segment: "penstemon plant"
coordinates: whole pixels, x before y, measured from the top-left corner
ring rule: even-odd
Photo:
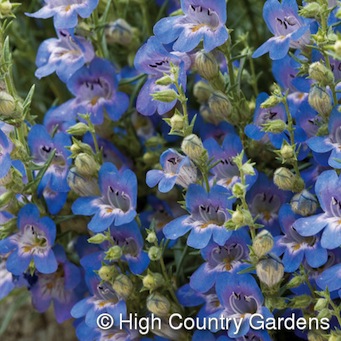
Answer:
[[[297,339],[334,341],[341,340],[341,113],[340,106],[341,59],[340,2],[335,0],[265,0],[204,0],[53,0],[17,2],[0,1],[0,307],[11,307],[0,322],[0,338],[7,340],[13,313],[20,305],[12,302],[30,296],[33,310],[44,313],[53,305],[55,319],[63,328],[67,320],[73,320],[72,339],[83,341],[146,340],[218,340],[257,341]]]

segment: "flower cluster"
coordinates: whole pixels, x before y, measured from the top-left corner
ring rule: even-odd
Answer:
[[[28,289],[34,309],[43,314],[53,302],[56,322],[74,319],[75,334],[80,341],[147,340],[277,340],[282,332],[285,338],[332,341],[341,339],[341,124],[340,89],[341,75],[340,2],[326,0],[306,1],[300,6],[296,0],[267,0],[261,8],[255,1],[246,0],[247,8],[221,0],[140,1],[74,0],[46,0],[42,3],[16,4],[0,0],[0,197],[0,300]],[[159,328],[120,322],[133,315],[136,319],[156,317],[160,322]],[[198,321],[192,328],[171,324],[173,314]],[[284,331],[279,322],[290,316],[300,322]],[[34,65],[29,57],[23,66],[22,57],[33,53],[31,49],[38,45]],[[15,32],[17,20],[21,20],[32,29]],[[101,314],[112,317],[111,324],[101,325]],[[25,74],[34,76],[39,80],[16,79]],[[11,48],[8,36],[15,38],[15,46]],[[263,13],[264,23],[252,12]],[[234,19],[245,15],[249,17],[241,22]],[[273,36],[265,41],[269,29]]]

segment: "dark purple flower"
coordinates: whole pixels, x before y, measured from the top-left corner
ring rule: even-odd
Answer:
[[[131,222],[136,215],[137,185],[137,180],[135,175],[131,170],[127,169],[119,172],[116,167],[110,163],[104,163],[99,172],[99,185],[102,195],[98,197],[82,197],[77,199],[72,206],[72,210],[74,214],[90,216],[94,215],[94,216],[88,225],[89,229],[94,232],[101,232],[110,227],[111,223],[117,226]]]
[[[17,223],[19,231],[7,238],[0,241],[0,254],[5,254],[10,253],[6,262],[7,270],[16,275],[21,275],[28,267],[31,261],[34,261],[35,268],[40,272],[46,274],[54,273],[57,269],[57,262],[52,247],[54,243],[56,235],[56,227],[53,221],[48,217],[44,217],[40,218],[38,207],[32,204],[27,204],[18,212],[18,221]]]
[[[306,19],[298,15],[298,6],[296,0],[283,0],[280,4],[278,0],[266,0],[263,10],[263,17],[269,29],[274,36],[267,41],[262,45],[252,54],[255,59],[269,51],[270,58],[274,60],[284,58],[288,52],[289,48],[300,48],[308,44],[310,36],[309,25]]]
[[[160,163],[163,169],[164,170],[151,170],[147,172],[146,178],[146,182],[149,187],[155,187],[158,183],[158,188],[160,192],[165,193],[169,192],[173,188],[175,184],[177,184],[184,188],[186,188],[191,184],[196,182],[197,178],[197,170],[195,166],[188,157],[182,155],[176,151],[172,149],[167,149],[160,157]]]
[[[232,234],[224,225],[227,221],[230,215],[228,209],[232,209],[232,201],[228,199],[230,196],[230,192],[222,186],[216,185],[212,187],[208,193],[199,185],[193,184],[188,187],[186,198],[186,208],[191,215],[185,215],[175,219],[166,225],[163,230],[165,237],[172,240],[176,239],[191,230],[186,243],[190,246],[199,249],[207,246],[212,237],[215,242],[220,245],[224,245],[227,240]]]
[[[293,213],[289,204],[284,204],[279,211],[279,222],[284,235],[275,238],[276,242],[274,249],[271,251],[280,256],[283,252],[284,254],[282,260],[286,272],[293,272],[297,270],[305,258],[309,266],[316,268],[321,266],[326,263],[328,255],[327,254],[327,250],[321,247],[320,236],[318,235],[307,237],[303,237],[299,235],[293,226],[294,222],[300,217]]]
[[[129,99],[126,94],[117,90],[118,83],[115,70],[109,61],[98,58],[94,58],[89,65],[85,65],[74,73],[67,81],[67,86],[69,90],[76,97],[63,104],[68,107],[70,117],[76,117],[77,114],[89,114],[93,124],[102,124],[105,111],[111,119],[115,121],[119,120],[128,107],[129,103]]]
[[[56,319],[59,324],[72,317],[71,316],[70,311],[73,306],[78,300],[78,296],[75,289],[81,280],[81,273],[79,268],[75,265],[67,260],[65,252],[60,245],[56,245],[53,249],[58,263],[58,267],[55,273],[49,274],[36,273],[38,279],[36,283],[31,287],[32,301],[33,306],[40,312],[45,312],[53,301]]]
[[[41,9],[34,13],[25,13],[30,17],[46,19],[47,18],[54,17],[54,25],[56,29],[65,29],[77,27],[78,15],[83,18],[88,18],[96,7],[98,3],[98,0],[44,0],[44,5]]]
[[[206,1],[204,0],[182,0],[180,5],[185,15],[180,15],[161,19],[154,27],[154,33],[159,40],[165,44],[174,42],[173,46],[173,50],[183,52],[188,52],[192,50],[203,40],[204,51],[208,52],[225,43],[228,38],[228,32],[225,26],[226,18],[226,4],[225,0]]]
[[[58,30],[58,39],[52,38],[45,40],[40,46],[37,53],[36,64],[38,68],[35,73],[36,77],[41,78],[56,72],[59,78],[64,82],[66,82],[74,72],[81,68],[85,63],[89,63],[95,56],[91,43],[84,38],[80,36],[73,35],[73,33],[67,30]]]
[[[322,173],[317,179],[315,187],[315,191],[322,209],[324,213],[298,219],[293,225],[299,234],[306,237],[309,236],[314,236],[323,230],[322,234],[321,243],[322,247],[328,249],[338,248],[341,244],[341,179],[333,169]]]

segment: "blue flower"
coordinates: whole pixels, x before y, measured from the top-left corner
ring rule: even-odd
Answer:
[[[256,100],[256,106],[254,114],[254,123],[248,124],[245,128],[245,134],[250,138],[257,141],[261,141],[264,143],[271,142],[276,148],[280,148],[284,139],[288,139],[285,132],[281,133],[267,133],[261,130],[263,129],[262,125],[270,122],[274,120],[281,120],[285,122],[287,121],[287,118],[284,105],[283,104],[279,104],[271,108],[261,108],[261,104],[267,99],[269,98],[269,95],[265,93],[261,93]]]
[[[248,245],[250,245],[251,241],[249,236],[245,229],[239,229],[233,233],[231,237],[227,240],[223,246],[221,246],[216,243],[211,241],[206,247],[201,250],[201,254],[206,262],[201,265],[192,275],[190,281],[190,286],[195,290],[201,292],[207,292],[219,279],[220,274],[226,272],[237,273],[244,268],[242,267],[249,266],[242,262],[247,259],[249,254]]]
[[[76,98],[70,100],[63,105],[70,111],[69,115],[74,118],[78,114],[90,113],[90,118],[93,124],[103,124],[104,115],[105,111],[111,119],[115,121],[119,120],[128,107],[129,103],[129,99],[126,94],[117,90],[118,83],[115,70],[109,61],[98,58],[94,58],[89,65],[85,65],[74,73],[67,81],[67,86],[69,90]]]
[[[192,50],[203,40],[204,51],[208,52],[225,43],[228,38],[228,32],[225,26],[226,18],[226,4],[225,0],[206,1],[207,0],[182,0],[180,5],[185,15],[180,15],[161,19],[154,27],[154,34],[162,43],[166,44],[174,42],[173,46],[173,50],[183,52],[188,52]]]
[[[64,29],[73,28],[77,26],[77,22],[78,20],[77,15],[83,18],[88,18],[96,7],[99,0],[44,0],[45,4],[41,9],[34,13],[25,13],[30,17],[46,19],[46,18],[53,17],[54,21],[54,25],[56,29]]]
[[[36,273],[37,281],[30,289],[32,296],[32,304],[41,313],[46,311],[52,302],[54,303],[55,316],[58,323],[62,323],[63,322],[71,317],[70,311],[73,306],[78,300],[79,298],[75,289],[81,281],[81,273],[79,268],[75,265],[67,260],[65,252],[60,245],[55,245],[53,249],[58,263],[58,268],[56,272],[49,274]]]
[[[338,248],[341,244],[341,179],[333,169],[322,173],[317,179],[315,187],[315,191],[322,209],[324,213],[298,219],[293,225],[299,234],[306,237],[309,236],[314,236],[322,230],[321,244],[323,248],[330,249]]]
[[[261,291],[253,277],[249,275],[234,275],[226,273],[221,276],[219,281],[217,282],[216,287],[217,294],[222,307],[220,311],[220,316],[228,317],[232,317],[236,319],[243,319],[238,333],[235,324],[231,324],[228,330],[228,336],[234,338],[246,335],[250,329],[249,319],[254,314],[260,314],[264,320],[265,319],[273,316],[268,309],[262,305],[264,301],[264,298]],[[253,318],[253,324],[257,323],[255,318]]]
[[[152,94],[156,92],[172,89],[176,92],[176,87],[173,85],[162,85],[156,84],[157,80],[166,74],[174,78],[171,72],[171,66],[172,64],[179,67],[179,79],[174,81],[179,83],[185,91],[186,87],[186,70],[189,69],[191,62],[188,56],[183,53],[168,52],[162,44],[154,37],[152,37],[137,51],[134,63],[137,70],[142,73],[145,73],[150,76],[143,86],[139,93],[136,104],[136,108],[138,112],[146,116],[152,115],[156,112],[161,115],[163,115],[172,109],[176,105],[177,100],[170,102],[162,102],[153,99]]]
[[[288,52],[290,47],[297,49],[309,44],[310,34],[308,21],[298,15],[298,6],[296,0],[282,0],[282,4],[277,0],[267,0],[263,9],[263,17],[269,29],[274,36],[267,41],[256,50],[253,54],[253,58],[256,58],[268,52],[271,59],[275,60],[284,58]]]
[[[135,221],[131,222],[131,223],[119,226],[111,227],[111,234],[113,241],[113,245],[117,245],[121,247],[123,254],[121,259],[127,262],[132,273],[137,274],[141,274],[148,266],[150,261],[147,253],[142,250],[144,242],[141,233],[137,224]]]
[[[329,268],[324,271],[316,278],[316,282],[319,287],[323,290],[327,290],[327,287],[330,292],[337,290],[339,290],[338,295],[339,293],[340,299],[341,297],[341,264],[337,264]]]
[[[289,199],[290,193],[285,191],[279,190],[272,181],[270,181],[264,173],[259,173],[256,183],[253,186],[246,194],[246,199],[249,205],[252,215],[258,217],[257,222],[264,225],[264,227],[270,231],[274,235],[278,234],[279,230],[278,225],[278,213],[280,208],[283,203]]]
[[[112,163],[104,163],[99,172],[99,185],[102,195],[98,197],[82,197],[77,199],[72,206],[72,210],[74,214],[90,216],[94,215],[89,224],[88,225],[89,229],[94,232],[101,232],[108,228],[111,224],[118,226],[131,222],[136,215],[137,185],[137,180],[135,175],[130,169],[119,171]]]
[[[158,183],[158,188],[160,192],[165,193],[169,192],[173,188],[175,184],[177,184],[186,189],[191,183],[195,183],[197,179],[197,170],[194,164],[190,160],[189,158],[182,155],[176,151],[172,149],[167,149],[160,157],[160,163],[163,169],[164,170],[151,170],[147,172],[146,178],[146,182],[149,187],[154,187]]]
[[[289,204],[284,204],[279,211],[279,222],[284,235],[275,238],[276,242],[273,252],[278,255],[284,254],[282,261],[285,267],[285,272],[293,272],[297,270],[305,258],[308,264],[308,265],[314,268],[320,267],[327,262],[328,257],[326,249],[322,248],[319,235],[312,237],[303,237],[297,233],[292,224],[300,217],[293,213]]]
[[[12,164],[12,161],[10,157],[10,154],[12,150],[13,146],[12,144],[6,135],[1,129],[0,131],[0,146],[1,150],[0,157],[0,178],[2,178],[7,175],[8,171],[9,171]]]
[[[37,53],[36,64],[38,68],[35,73],[36,77],[41,78],[47,76],[56,71],[59,78],[64,82],[66,82],[74,72],[81,68],[85,63],[89,63],[94,57],[94,51],[91,43],[84,38],[79,36],[76,36],[71,32],[67,30],[58,30],[58,39],[52,38],[45,40],[40,46]]]
[[[328,159],[328,165],[332,167],[337,169],[341,169],[341,149],[340,151],[341,143],[341,116],[337,108],[334,108],[330,116],[328,126],[329,131],[329,135],[325,136],[315,136],[310,138],[307,142],[308,145],[314,152],[322,154],[327,155]],[[319,162],[319,157],[317,157],[317,158]]]
[[[7,269],[15,275],[21,275],[28,267],[31,261],[34,261],[35,266],[38,271],[44,274],[54,273],[57,269],[57,262],[52,247],[54,243],[56,235],[56,227],[53,221],[48,217],[44,217],[40,218],[40,214],[38,208],[32,204],[27,204],[18,213],[18,232],[5,239],[0,241],[0,254],[6,254],[10,252],[6,264]]]
[[[188,246],[199,249],[206,247],[212,237],[215,242],[220,245],[224,245],[228,238],[231,236],[232,232],[227,230],[224,225],[230,216],[228,210],[232,208],[232,201],[229,200],[230,192],[222,186],[216,185],[211,188],[210,192],[207,193],[204,188],[199,185],[193,184],[188,187],[186,198],[186,208],[190,214],[182,216],[173,220],[164,227],[163,231],[167,239],[176,239],[191,230],[187,242]]]
[[[238,135],[232,133],[226,135],[223,141],[221,147],[215,139],[211,138],[204,141],[204,146],[208,153],[210,159],[213,159],[213,162],[220,161],[217,165],[212,168],[211,171],[213,175],[212,182],[227,188],[227,189],[231,189],[236,182],[240,182],[240,173],[238,168],[236,164],[234,163],[233,158],[242,152],[243,148],[242,144]],[[257,176],[252,176],[246,175],[246,183],[250,188],[256,180]],[[244,157],[243,162],[246,162],[246,157]]]

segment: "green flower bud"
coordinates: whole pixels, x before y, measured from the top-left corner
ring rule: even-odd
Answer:
[[[315,196],[309,192],[305,189],[304,190],[297,194],[293,196],[290,203],[291,207],[294,212],[303,216],[308,216],[314,214],[318,207],[318,202]]]
[[[314,310],[317,311],[321,311],[323,309],[327,308],[329,304],[328,300],[324,298],[319,298],[316,303],[314,307]]]
[[[202,104],[199,109],[200,114],[206,122],[213,123],[211,124],[217,125],[224,120],[220,117],[216,117],[218,116],[214,115],[208,104]]]
[[[287,284],[287,287],[288,289],[295,288],[299,286],[304,283],[305,283],[305,278],[302,276],[297,276],[293,277]]]
[[[300,15],[307,18],[317,18],[321,12],[321,6],[316,2],[310,2],[312,3],[307,3],[299,12]]]
[[[258,277],[261,282],[265,284],[270,288],[271,288],[276,285],[282,280],[284,273],[284,267],[282,263],[279,258],[272,256],[271,257],[259,261],[256,266],[256,272]]]
[[[283,190],[290,190],[294,192],[299,192],[303,190],[304,188],[304,182],[301,178],[296,176],[288,169],[284,167],[280,167],[282,168],[279,168],[275,171],[273,180],[277,187]]]
[[[158,79],[155,83],[158,85],[167,86],[173,83],[173,82],[172,78],[168,75],[166,75]]]
[[[86,153],[90,155],[92,155],[93,152],[91,147],[87,144],[80,141],[76,139],[73,139],[73,143],[70,148],[73,157],[81,153]]]
[[[321,335],[318,334],[314,331],[309,331],[307,337],[308,337],[308,341],[325,341],[325,338]]]
[[[98,274],[101,279],[101,280],[109,282],[110,281],[111,281],[118,275],[118,271],[116,267],[114,266],[104,265],[99,269]]]
[[[339,330],[334,330],[336,331],[332,331],[330,337],[329,335],[328,341],[340,341],[341,339],[341,331]]]
[[[191,159],[195,161],[200,161],[205,155],[206,153],[206,159],[207,157],[206,149],[205,149],[201,140],[198,136],[194,134],[190,134],[183,139],[181,146],[182,151]]]
[[[165,281],[163,277],[160,273],[154,273],[149,271],[147,275],[143,278],[142,282],[144,287],[149,290],[154,290],[164,285],[165,283]]]
[[[195,67],[200,76],[208,80],[209,80],[213,79],[219,75],[219,65],[212,53],[207,53],[202,50],[196,53],[195,62]]]
[[[7,205],[13,200],[15,196],[14,193],[10,191],[8,191],[4,192],[4,193],[0,195],[0,207],[3,207]]]
[[[86,153],[81,153],[76,156],[75,160],[75,164],[76,170],[80,175],[88,176],[92,176],[96,175],[99,169],[99,165],[98,164],[92,156]]]
[[[171,131],[174,132],[182,132],[184,128],[184,117],[178,113],[176,111],[175,113],[169,120],[170,125],[171,127]]]
[[[156,92],[151,94],[154,100],[170,103],[177,99],[178,97],[177,93],[174,90],[170,89],[166,89],[168,90],[164,90]]]
[[[264,230],[259,233],[256,236],[253,242],[252,248],[257,257],[260,258],[264,256],[270,252],[273,247],[274,243],[273,237],[269,231],[265,230]]]
[[[255,171],[253,165],[249,162],[247,162],[243,164],[241,168],[241,172],[242,172],[246,175],[251,175],[251,176],[255,175]]]
[[[212,92],[212,88],[206,82],[202,81],[197,81],[199,82],[195,83],[193,90],[193,93],[199,103],[203,103],[207,102]]]
[[[309,67],[309,77],[314,80],[318,82],[321,86],[325,86],[330,85],[334,83],[334,76],[331,70],[330,70],[324,65],[320,62],[314,62],[316,63],[312,63]]]
[[[325,318],[329,319],[331,318],[333,314],[332,315],[332,311],[327,308],[323,309],[318,313],[318,318],[320,319]]]
[[[104,241],[108,239],[107,238],[104,234],[100,233],[97,234],[91,237],[87,240],[89,243],[96,244],[100,244],[104,242]]]
[[[153,243],[157,242],[157,237],[154,231],[148,231],[148,233],[146,239],[149,243],[153,244]]]
[[[89,131],[89,127],[84,123],[83,122],[79,122],[69,128],[67,131],[68,133],[72,135],[81,136],[85,134],[85,133]]]
[[[233,223],[237,226],[243,226],[244,224],[244,216],[242,211],[241,210],[237,210],[233,212],[231,219]]]
[[[274,95],[272,95],[261,104],[261,108],[271,108],[281,103],[282,103],[282,98],[278,96]]]
[[[72,167],[68,173],[67,177],[67,181],[69,186],[74,192],[80,196],[99,196],[101,193],[99,188],[97,179],[95,178],[84,176],[78,173],[75,167]]]
[[[158,316],[168,316],[170,311],[171,305],[168,299],[164,296],[159,293],[155,292],[148,296],[146,301],[147,309],[152,313],[153,313]]]
[[[106,254],[106,255],[105,259],[110,260],[119,260],[121,257],[123,253],[121,247],[117,245],[110,247],[109,250],[105,252]]]
[[[283,160],[288,160],[292,159],[295,155],[294,149],[291,145],[285,144],[281,147],[280,154],[282,156]]]
[[[132,42],[133,36],[133,31],[134,33],[132,26],[127,23],[124,19],[120,18],[115,21],[111,23],[110,23],[106,26],[104,31],[107,43],[112,44],[116,43],[125,46],[130,46],[128,45]]]
[[[236,198],[240,198],[244,197],[246,191],[246,187],[240,183],[235,183],[232,188],[232,193]]]
[[[0,4],[0,15],[1,13],[0,17],[2,16],[6,16],[12,14],[12,5],[9,1],[5,1],[1,3]]]
[[[338,59],[341,59],[341,40],[337,40],[334,45],[334,49],[336,56],[337,54]]]
[[[313,86],[310,90],[308,97],[308,101],[311,107],[317,111],[320,115],[326,118],[328,118],[332,109],[332,103],[331,98],[327,92],[326,90],[316,86]]]
[[[148,257],[149,255],[150,260],[155,261],[159,260],[162,256],[162,249],[158,247],[154,246],[153,246],[149,249],[148,253]]]
[[[133,289],[134,287],[132,282],[128,276],[124,274],[119,274],[115,279],[114,283],[113,283],[112,287],[117,294],[119,296],[125,299],[129,297],[133,291]]]
[[[219,91],[214,91],[209,98],[208,103],[209,107],[211,110],[212,114],[218,118],[219,119],[226,120],[226,121],[231,123],[232,105],[229,99],[223,92]]]
[[[15,111],[16,106],[14,98],[8,93],[4,91],[0,91],[0,115],[6,117],[11,117]]]
[[[267,132],[278,134],[276,133],[282,133],[285,129],[286,131],[287,126],[285,122],[279,119],[275,119],[277,120],[270,120],[262,125],[262,131]]]
[[[300,295],[302,296],[297,296],[293,297],[291,302],[290,307],[294,309],[304,309],[308,307],[313,301],[313,298],[309,295]]]

